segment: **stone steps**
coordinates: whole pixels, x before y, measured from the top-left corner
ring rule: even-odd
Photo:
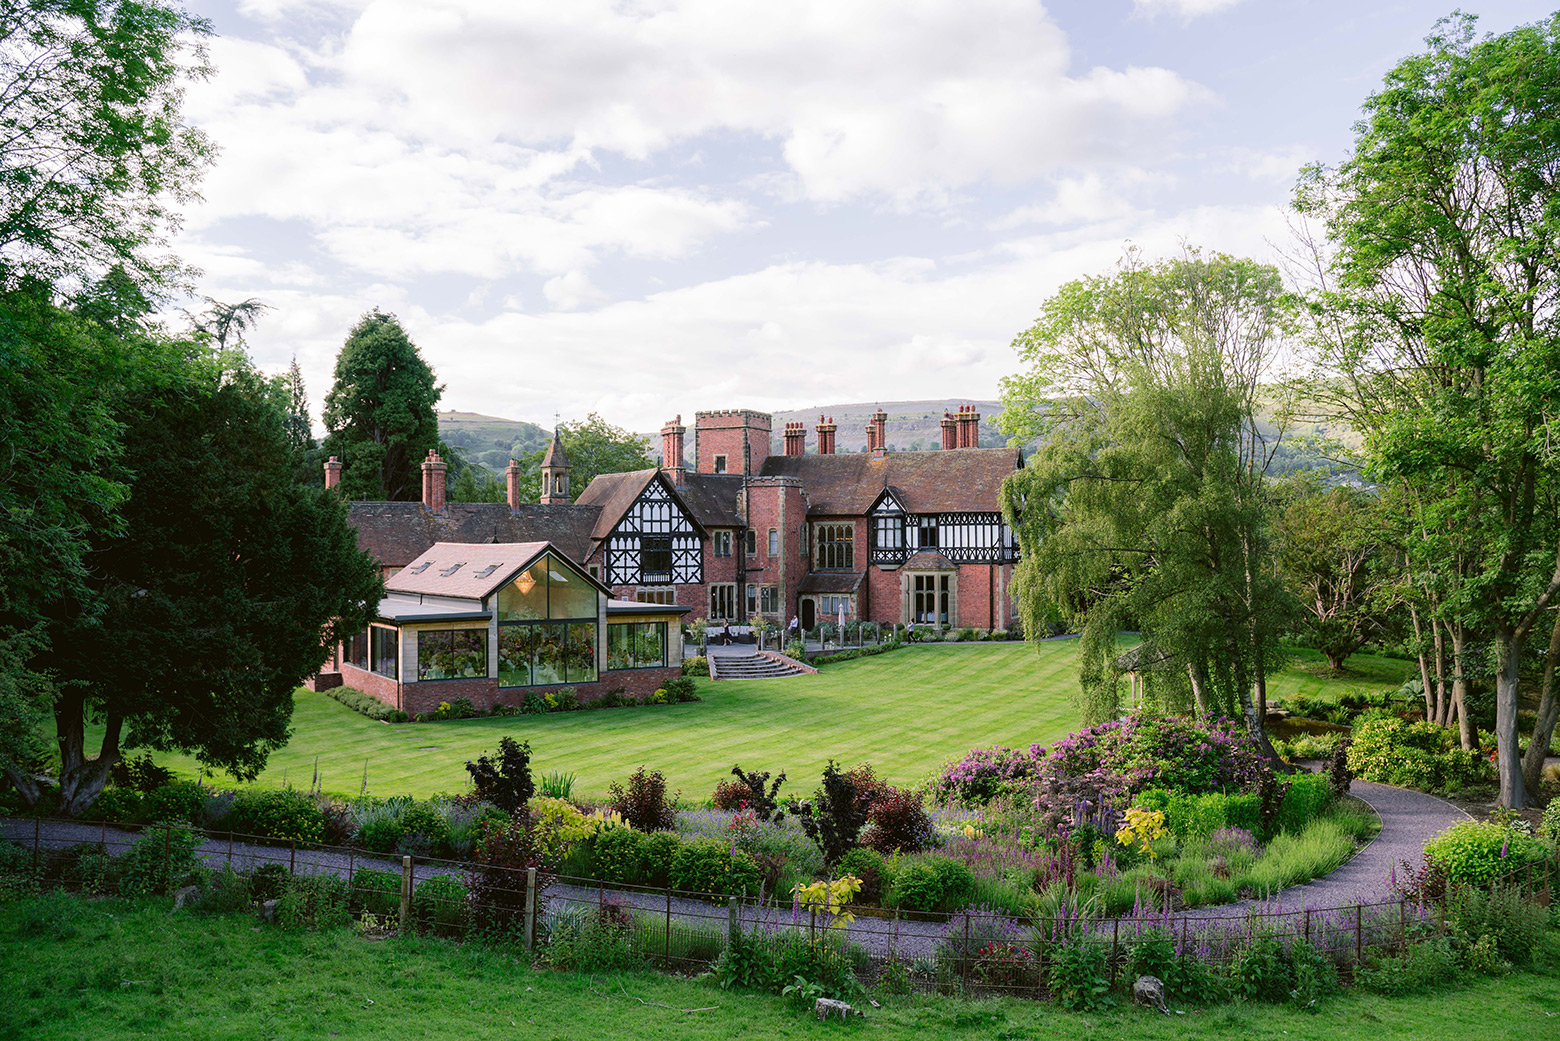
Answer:
[[[786,663],[757,655],[724,655],[719,657],[717,667],[720,680],[763,678],[776,678],[801,675],[801,671]]]

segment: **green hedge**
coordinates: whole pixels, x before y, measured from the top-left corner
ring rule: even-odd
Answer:
[[[1467,821],[1451,826],[1425,845],[1425,858],[1437,867],[1450,882],[1468,885],[1484,886],[1501,876],[1543,859],[1548,852],[1544,844],[1533,837],[1492,822]]]
[[[396,723],[408,721],[408,717],[405,712],[394,708],[359,690],[348,686],[339,686],[322,691],[325,695],[370,718],[380,721]]]
[[[852,648],[826,654],[816,655],[810,659],[811,665],[820,665],[844,662],[885,653],[898,649],[906,645],[896,642],[858,648]]]
[[[1493,780],[1492,763],[1477,753],[1456,747],[1455,732],[1428,721],[1409,722],[1393,717],[1369,719],[1355,726],[1347,755],[1349,768],[1359,779],[1428,791],[1456,791]]]

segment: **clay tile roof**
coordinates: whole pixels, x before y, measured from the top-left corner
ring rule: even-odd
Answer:
[[[865,573],[847,572],[811,572],[804,576],[799,592],[804,593],[845,594],[854,593],[860,585]]]
[[[930,513],[999,510],[999,493],[1003,479],[1024,465],[1018,449],[1005,448],[887,453],[875,463],[867,453],[767,457],[761,470],[762,476],[794,476],[800,478],[809,500],[810,515],[846,516],[865,515],[887,485],[894,489],[902,506],[911,513]]]
[[[598,542],[606,538],[658,472],[653,469],[598,475],[576,499],[576,504],[594,507],[599,511],[590,533],[591,540]]]
[[[427,594],[478,600],[494,592],[551,547],[547,542],[486,544],[437,543],[400,571],[386,581],[386,592]]]
[[[523,504],[513,512],[507,503],[450,503],[443,514],[430,514],[420,502],[351,502],[348,521],[357,529],[358,545],[386,567],[404,567],[437,543],[479,544],[549,542],[577,563],[586,560],[591,550],[591,532],[600,511],[596,506]]]

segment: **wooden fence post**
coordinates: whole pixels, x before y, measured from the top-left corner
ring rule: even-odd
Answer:
[[[297,839],[292,839],[290,845],[289,874],[296,874],[296,861]]]
[[[669,967],[670,964],[670,932],[672,916],[672,891],[669,884],[665,889],[665,921],[664,944],[664,959]]]
[[[411,904],[413,881],[413,857],[403,855],[402,866],[400,919],[400,931],[404,933],[410,929]]]
[[[527,950],[534,950],[536,926],[536,883],[537,869],[533,867],[527,867],[527,877],[524,942]]]

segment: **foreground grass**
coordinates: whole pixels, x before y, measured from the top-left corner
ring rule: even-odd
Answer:
[[[465,762],[495,748],[503,734],[531,741],[534,771],[540,776],[555,770],[576,775],[575,797],[599,798],[640,764],[663,771],[671,787],[694,799],[707,799],[732,766],[788,773],[793,790],[810,790],[829,758],[847,765],[870,761],[881,775],[898,784],[918,783],[948,759],[978,746],[1048,743],[1078,728],[1079,718],[1071,696],[1077,685],[1076,642],[919,646],[826,667],[817,675],[786,679],[701,682],[699,703],[615,710],[390,726],[362,717],[329,698],[302,690],[297,693],[293,740],[272,755],[260,784],[310,786],[317,766],[324,790],[356,795],[365,780],[370,794],[419,796],[465,789]],[[1269,684],[1273,698],[1333,685],[1352,690],[1358,679],[1327,680],[1286,669]],[[1357,654],[1350,662],[1382,676],[1377,686],[1398,686],[1410,665]],[[192,777],[198,764],[180,756],[160,756],[163,762]]]
[[[801,1038],[805,1037],[956,1038],[972,1041],[1198,1038],[1385,1039],[1521,1039],[1552,1037],[1560,1010],[1560,947],[1552,930],[1531,971],[1463,985],[1449,979],[1431,994],[1390,1000],[1356,993],[1329,999],[1310,1012],[1256,1005],[1234,1005],[1170,1016],[1124,1007],[1104,1014],[1067,1014],[1050,1005],[1018,1000],[960,1001],[937,997],[888,998],[864,1020],[823,1024],[769,996],[724,992],[704,982],[648,974],[590,975],[534,970],[513,953],[426,939],[367,941],[348,931],[288,933],[244,915],[169,915],[169,900],[88,900],[57,894],[0,906],[0,1035],[18,1041],[72,1041],[103,1038],[274,1039],[566,1039]]]

